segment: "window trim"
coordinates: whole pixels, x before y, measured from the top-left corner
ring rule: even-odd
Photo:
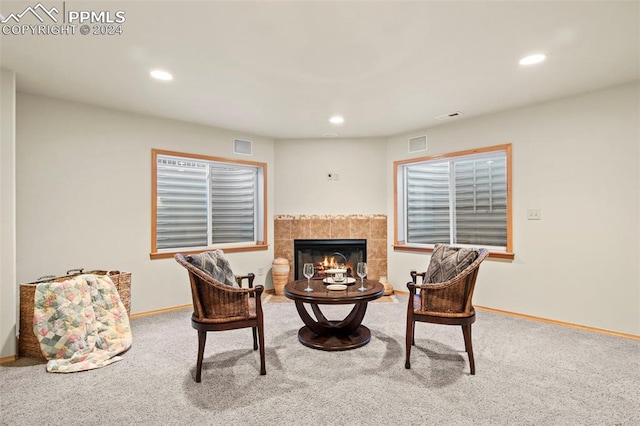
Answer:
[[[235,159],[188,153],[156,149],[152,149],[151,164],[151,181],[152,186],[151,195],[151,246],[150,259],[172,258],[176,253],[191,254],[200,253],[215,248],[222,248],[226,253],[268,250],[267,206],[267,163]],[[168,250],[158,251],[156,243],[157,235],[157,159],[158,155],[163,155],[188,158],[197,160],[227,163],[245,165],[262,168],[263,177],[262,178],[263,210],[262,214],[263,218],[263,241],[258,241],[254,244],[244,244],[240,243],[220,244],[194,250]]]
[[[394,242],[393,246],[394,250],[429,253],[433,251],[433,247],[426,247],[422,245],[409,244],[404,241],[399,241],[398,196],[398,168],[410,164],[436,160],[441,159],[447,159],[477,154],[481,154],[494,151],[506,151],[506,163],[507,169],[506,173],[507,211],[507,243],[506,250],[502,251],[494,250],[490,251],[489,257],[493,258],[514,260],[515,256],[513,251],[512,202],[512,144],[508,144],[496,145],[492,146],[430,156],[401,160],[393,162],[394,194]]]

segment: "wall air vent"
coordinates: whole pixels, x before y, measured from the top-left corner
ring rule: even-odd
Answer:
[[[252,141],[247,140],[235,139],[234,138],[234,143],[233,152],[237,154],[250,155],[252,155]]]
[[[457,111],[455,112],[454,112],[436,117],[437,120],[446,120],[450,119],[457,118],[463,115],[461,112]]]
[[[408,139],[408,152],[410,153],[422,151],[426,151],[427,149],[427,136],[425,135],[423,136],[419,136],[411,138]]]

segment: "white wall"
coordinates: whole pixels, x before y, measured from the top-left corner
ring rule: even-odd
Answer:
[[[384,214],[386,210],[386,140],[379,138],[363,139],[326,139],[278,140],[275,145],[276,169],[275,173],[276,185],[275,214],[308,214],[329,215],[352,214]],[[339,174],[339,180],[326,180],[329,172]]]
[[[483,263],[479,276],[474,301],[478,305],[627,333],[640,334],[640,275],[638,264],[640,253],[640,154],[639,85],[632,84],[472,119],[466,119],[388,139],[387,209],[389,217],[393,217],[392,161],[419,156],[407,154],[407,136],[428,134],[428,155],[432,155],[506,143],[513,143],[513,237],[515,258],[513,262],[489,260]],[[389,250],[389,280],[405,291],[410,269],[425,270],[429,256]],[[541,208],[542,221],[526,221],[526,209]],[[393,241],[393,220],[389,224],[389,242]]]
[[[263,162],[267,163],[268,201],[274,191],[274,154],[273,141],[267,138],[204,126],[100,108],[76,103],[18,93],[17,104],[17,282],[27,282],[47,274],[63,274],[69,269],[79,267],[87,269],[118,269],[132,272],[132,313],[143,312],[191,303],[187,272],[172,259],[150,260],[151,238],[151,149],[154,148]],[[267,272],[273,259],[273,249],[254,252],[230,253],[228,257],[235,273],[257,272],[262,267]],[[253,152],[251,157],[233,154],[233,137],[253,140]],[[268,235],[273,236],[273,203],[268,203]],[[266,274],[256,278],[256,284],[263,284]]]
[[[16,331],[15,327],[17,315],[16,286],[16,236],[15,163],[15,72],[3,68],[0,72],[0,172],[0,311],[0,358],[14,355],[16,351]]]

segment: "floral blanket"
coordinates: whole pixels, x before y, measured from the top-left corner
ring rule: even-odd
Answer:
[[[63,282],[38,283],[35,293],[34,322],[34,332],[40,343],[42,352],[48,361],[46,369],[50,372],[60,372],[64,373],[88,370],[103,367],[121,359],[118,355],[131,347],[132,337],[128,315],[115,286],[108,276],[85,274]]]

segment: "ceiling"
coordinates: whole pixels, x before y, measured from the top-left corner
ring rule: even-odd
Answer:
[[[638,80],[640,49],[640,2],[532,1],[386,1],[124,1],[44,1],[44,5],[68,12],[79,10],[125,12],[122,35],[67,35],[0,35],[1,65],[15,71],[18,91],[214,126],[281,139],[318,138],[329,132],[342,137],[385,137],[443,123],[434,118],[457,110],[465,114],[456,120]],[[5,17],[38,3],[34,1],[2,1],[0,13]],[[546,53],[546,62],[526,67],[518,65],[519,58],[532,53]],[[164,68],[176,77],[170,82],[159,82],[148,77],[152,68]],[[338,114],[345,118],[343,125],[330,124],[329,117]],[[20,23],[38,24],[33,16],[24,15]]]

